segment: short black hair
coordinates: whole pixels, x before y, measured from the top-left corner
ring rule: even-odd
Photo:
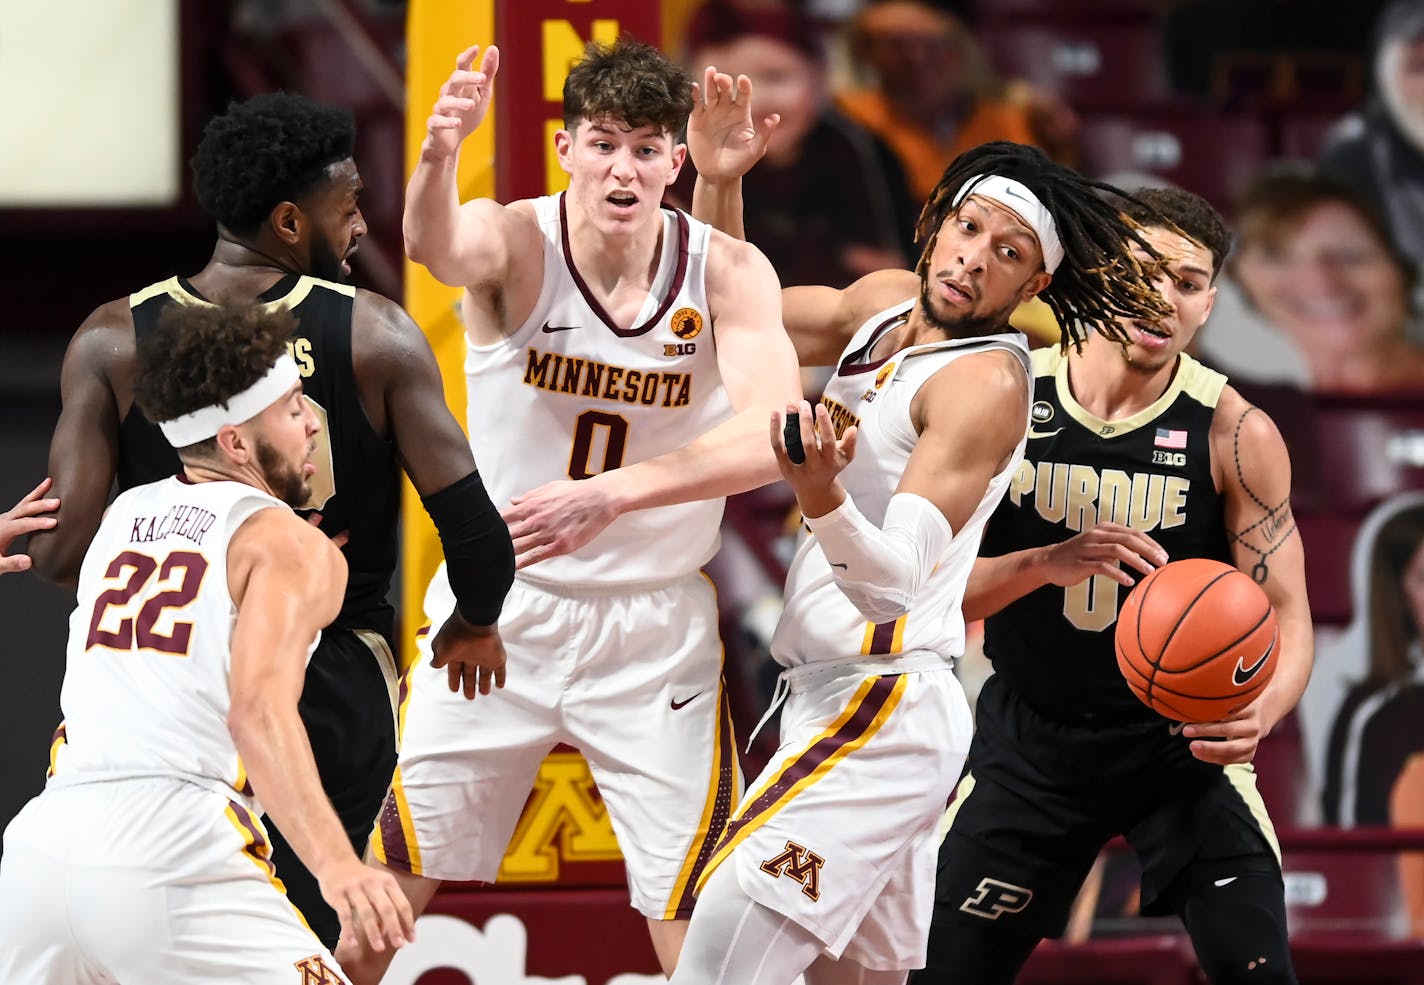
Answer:
[[[202,408],[222,404],[260,380],[287,350],[287,343],[296,328],[296,317],[286,308],[243,303],[221,302],[215,305],[178,303],[163,309],[155,330],[140,336],[137,343],[133,399],[145,416],[156,423],[172,420]],[[179,451],[198,452],[209,450],[214,438]]]
[[[947,216],[954,215],[973,187],[960,198],[961,187],[981,176],[996,175],[1017,180],[1029,188],[1052,216],[1065,254],[1049,285],[1038,295],[1047,303],[1060,327],[1060,345],[1080,345],[1092,330],[1121,343],[1127,339],[1118,317],[1155,321],[1172,311],[1152,282],[1154,263],[1162,258],[1143,236],[1140,224],[1123,213],[1121,202],[1131,202],[1133,197],[1112,185],[1090,180],[1051,159],[1036,147],[999,140],[977,146],[952,161],[925,204],[916,229],[917,240],[924,244],[916,270],[924,279],[939,231]],[[1147,263],[1138,259],[1131,247],[1135,244],[1152,259]],[[1148,224],[1162,225],[1160,216]]]
[[[1219,212],[1202,197],[1184,189],[1169,187],[1138,189],[1122,210],[1142,227],[1162,226],[1162,219],[1168,220],[1168,226],[1211,252],[1213,261],[1212,278],[1219,274],[1232,246],[1233,236]]]
[[[225,113],[209,121],[190,164],[196,197],[207,214],[233,232],[242,235],[254,233],[277,205],[285,201],[296,202],[325,176],[329,166],[353,157],[356,127],[351,112],[315,103],[299,95],[280,91],[260,94],[240,103],[233,102]]]

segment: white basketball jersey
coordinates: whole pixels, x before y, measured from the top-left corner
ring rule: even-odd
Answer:
[[[948,661],[964,652],[963,596],[986,521],[1003,496],[1024,452],[1025,437],[1021,437],[1007,466],[992,478],[977,508],[962,529],[954,530],[949,553],[925,582],[911,612],[890,623],[868,623],[835,584],[829,565],[815,536],[804,536],[787,577],[784,611],[772,641],[772,654],[783,666],[936,653]],[[855,457],[839,478],[864,517],[881,527],[890,498],[894,495],[918,438],[910,412],[912,398],[929,378],[957,357],[1001,348],[1017,355],[1024,366],[1026,392],[1031,392],[1030,360],[1024,335],[1011,333],[913,346],[873,363],[865,359],[877,340],[900,322],[914,304],[909,300],[869,319],[850,341],[822,398],[831,413],[838,437],[852,424],[859,428]]]
[[[630,330],[616,327],[572,264],[563,195],[533,200],[544,239],[543,286],[533,312],[522,326],[498,344],[469,347],[466,360],[471,446],[492,500],[502,508],[514,496],[556,479],[580,479],[677,450],[733,414],[721,380],[704,279],[710,227],[679,212],[664,209],[661,259],[652,288]],[[696,571],[716,553],[724,500],[718,498],[625,513],[579,551],[535,564],[524,574],[532,580],[557,585],[620,585],[665,581]]]
[[[130,489],[111,505],[84,559],[79,578],[76,607],[70,619],[67,665],[61,695],[64,720],[52,760],[52,773],[61,783],[139,775],[179,775],[199,781],[213,781],[249,798],[252,794],[228,729],[230,646],[236,609],[230,596],[226,570],[228,541],[243,522],[259,510],[286,505],[248,485],[231,481],[193,482],[177,477]]]

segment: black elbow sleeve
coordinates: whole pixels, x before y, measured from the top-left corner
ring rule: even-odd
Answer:
[[[437,530],[445,556],[449,581],[461,616],[472,625],[492,625],[498,621],[504,598],[513,582],[515,563],[513,547],[507,526],[487,494],[477,471],[445,488],[421,499]]]

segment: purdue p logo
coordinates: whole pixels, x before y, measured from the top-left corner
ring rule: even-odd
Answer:
[[[825,860],[820,856],[788,840],[785,851],[761,863],[760,869],[776,877],[785,875],[801,883],[803,895],[813,901],[817,901],[820,895],[819,884],[820,872]]]
[[[693,338],[699,334],[703,326],[703,318],[700,312],[690,306],[677,309],[670,319],[670,327],[675,336],[685,341]]]
[[[326,964],[322,955],[316,954],[295,963],[295,967],[301,974],[300,985],[347,985],[344,981],[331,967]]]
[[[1005,913],[1017,913],[1022,911],[1033,898],[1033,891],[998,880],[985,877],[978,885],[976,895],[965,900],[959,908],[964,912],[994,921]]]

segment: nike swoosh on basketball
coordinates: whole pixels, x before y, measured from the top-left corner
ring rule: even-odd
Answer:
[[[1028,437],[1034,439],[1048,438],[1056,435],[1062,431],[1063,427],[1050,431],[1039,431],[1032,428],[1028,429]]]
[[[693,695],[681,701],[674,699],[672,699],[670,703],[672,710],[679,710],[693,700],[700,696],[702,692],[698,692]]]
[[[542,328],[542,332],[547,333],[554,333],[574,330],[580,327],[575,325],[553,325],[546,322]]]
[[[1233,673],[1233,682],[1237,687],[1242,686],[1249,682],[1260,670],[1264,666],[1271,654],[1273,647],[1268,649],[1249,669],[1244,666],[1244,657],[1238,657],[1238,661]]]

